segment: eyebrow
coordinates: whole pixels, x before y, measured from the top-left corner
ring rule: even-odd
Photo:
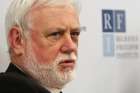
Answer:
[[[79,27],[75,28],[72,28],[71,31],[74,32],[80,32],[81,30],[81,28]]]
[[[47,35],[54,32],[63,32],[67,29],[63,28],[58,27],[54,28],[49,28],[44,31],[42,32]]]
[[[51,27],[53,28],[49,28],[44,31],[43,32],[43,33],[48,34],[54,32],[63,32],[67,31],[67,28],[65,27],[53,27],[55,28]],[[81,32],[81,28],[83,27],[74,27],[69,29],[71,30],[69,31],[74,32]]]

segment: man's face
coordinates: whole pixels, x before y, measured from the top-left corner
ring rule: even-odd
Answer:
[[[49,87],[53,87],[51,86],[58,87],[62,87],[63,85],[71,80],[73,76],[73,72],[75,68],[77,56],[77,51],[79,35],[80,32],[79,27],[79,22],[78,17],[74,9],[71,7],[57,6],[59,7],[41,7],[34,9],[29,13],[28,14],[26,20],[28,20],[28,29],[30,32],[30,39],[27,39],[26,43],[25,54],[25,67],[28,73],[35,77],[35,78],[40,80],[40,82]]]

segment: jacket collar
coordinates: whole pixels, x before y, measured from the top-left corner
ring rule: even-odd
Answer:
[[[17,66],[11,63],[10,63],[6,71],[6,73],[9,72],[17,73],[23,75],[23,76],[27,76],[24,72],[20,70]]]

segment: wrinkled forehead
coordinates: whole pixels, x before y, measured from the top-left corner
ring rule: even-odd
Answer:
[[[72,26],[72,24],[75,25],[79,25],[79,18],[77,13],[75,9],[70,5],[61,5],[57,6],[45,6],[37,7],[33,9],[26,15],[26,21],[27,19],[28,23],[30,23],[29,25],[32,29],[33,24],[36,28],[38,24],[45,25],[49,24],[50,25],[53,21],[53,23],[60,24],[60,22],[62,22],[66,24],[70,23]]]
[[[74,8],[71,4],[67,4],[61,5],[63,4],[59,5],[45,5],[45,4],[41,6],[39,5],[40,6],[35,6],[30,9],[27,14],[28,15],[35,12],[46,11],[50,11],[54,12],[54,10],[59,10],[63,10],[63,12],[70,12],[70,11],[78,15],[77,10],[76,12],[75,6]],[[62,11],[60,11],[60,12],[61,12]]]
[[[34,2],[30,8],[28,12],[35,11],[33,10],[38,10],[42,8],[49,7],[68,7],[75,8],[76,12],[78,9],[78,4],[74,1],[76,0],[38,0],[34,1]]]

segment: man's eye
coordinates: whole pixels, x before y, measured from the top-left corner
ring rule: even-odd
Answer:
[[[80,31],[76,31],[78,32],[71,32],[71,37],[73,37],[78,38],[80,34]]]
[[[61,32],[53,32],[49,34],[48,37],[49,39],[53,40],[57,40],[64,34]]]
[[[54,32],[52,33],[48,36],[53,36],[57,37],[61,35],[61,33],[59,32]]]

